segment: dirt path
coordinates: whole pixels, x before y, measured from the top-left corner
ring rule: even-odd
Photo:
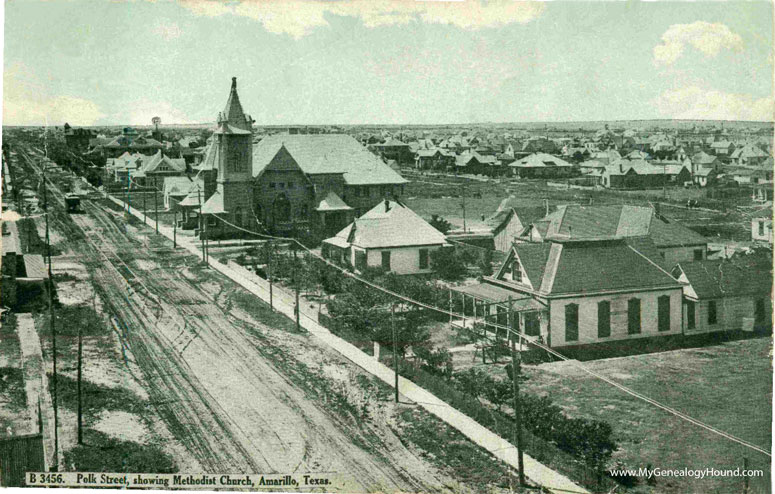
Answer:
[[[76,251],[96,262],[93,276],[101,299],[113,316],[115,329],[126,345],[127,354],[142,371],[139,381],[145,383],[151,402],[172,433],[208,472],[339,472],[347,478],[346,491],[413,491],[432,492],[442,490],[445,483],[428,463],[407,449],[389,428],[367,419],[360,423],[344,419],[324,403],[316,402],[273,359],[262,347],[267,341],[248,332],[272,333],[277,344],[298,345],[305,337],[278,332],[257,322],[236,319],[219,305],[215,297],[201,288],[206,285],[181,274],[198,261],[192,255],[173,251],[153,236],[145,248],[135,227],[126,224],[120,213],[87,201],[84,214],[69,216],[75,224],[64,233]],[[327,349],[316,348],[321,360],[333,358]],[[218,277],[206,273],[205,277],[215,284]]]

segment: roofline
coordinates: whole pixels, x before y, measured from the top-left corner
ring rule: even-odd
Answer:
[[[676,280],[674,285],[663,285],[648,287],[616,289],[614,290],[602,290],[586,292],[550,293],[541,292],[533,289],[518,287],[506,281],[496,279],[491,276],[489,277],[483,277],[484,280],[491,281],[495,284],[499,284],[507,288],[514,289],[518,288],[519,290],[532,295],[549,299],[600,295],[620,293],[628,293],[663,290],[670,289],[682,289],[686,285]]]

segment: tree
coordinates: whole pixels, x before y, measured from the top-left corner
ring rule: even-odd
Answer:
[[[454,281],[462,279],[467,272],[465,263],[457,253],[455,248],[442,248],[431,252],[431,266],[438,275],[440,277],[445,280]]]
[[[429,224],[442,233],[446,234],[452,227],[451,223],[443,218],[433,213],[431,220]]]

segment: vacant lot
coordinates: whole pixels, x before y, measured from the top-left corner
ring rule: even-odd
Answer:
[[[583,365],[658,401],[722,430],[769,450],[771,442],[772,396],[771,337],[725,343],[717,346],[587,362]],[[529,377],[525,385],[529,392],[549,395],[571,415],[601,419],[611,424],[621,448],[613,457],[622,461],[630,468],[646,467],[703,469],[709,467],[720,469],[733,469],[743,466],[743,457],[749,458],[751,467],[765,470],[766,479],[751,479],[752,492],[769,492],[770,461],[768,457],[706,431],[634,398],[603,382],[584,374],[566,362],[530,367],[526,370]],[[701,480],[681,478],[665,479],[658,480],[657,489],[661,492],[742,492],[743,479],[727,478],[713,478]],[[652,492],[644,481],[634,491]]]

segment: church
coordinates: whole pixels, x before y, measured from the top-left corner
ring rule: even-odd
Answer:
[[[244,113],[237,91],[236,78],[232,78],[231,90],[224,111],[218,115],[217,128],[203,160],[196,168],[204,184],[202,212],[206,224],[199,226],[208,238],[222,238],[238,236],[239,232],[254,231],[290,236],[309,234],[320,239],[333,235],[364,213],[386,199],[398,199],[403,193],[406,180],[351,136],[342,134],[276,134],[265,137],[253,145],[253,120]],[[192,207],[193,213],[200,198],[192,196],[181,203]]]

